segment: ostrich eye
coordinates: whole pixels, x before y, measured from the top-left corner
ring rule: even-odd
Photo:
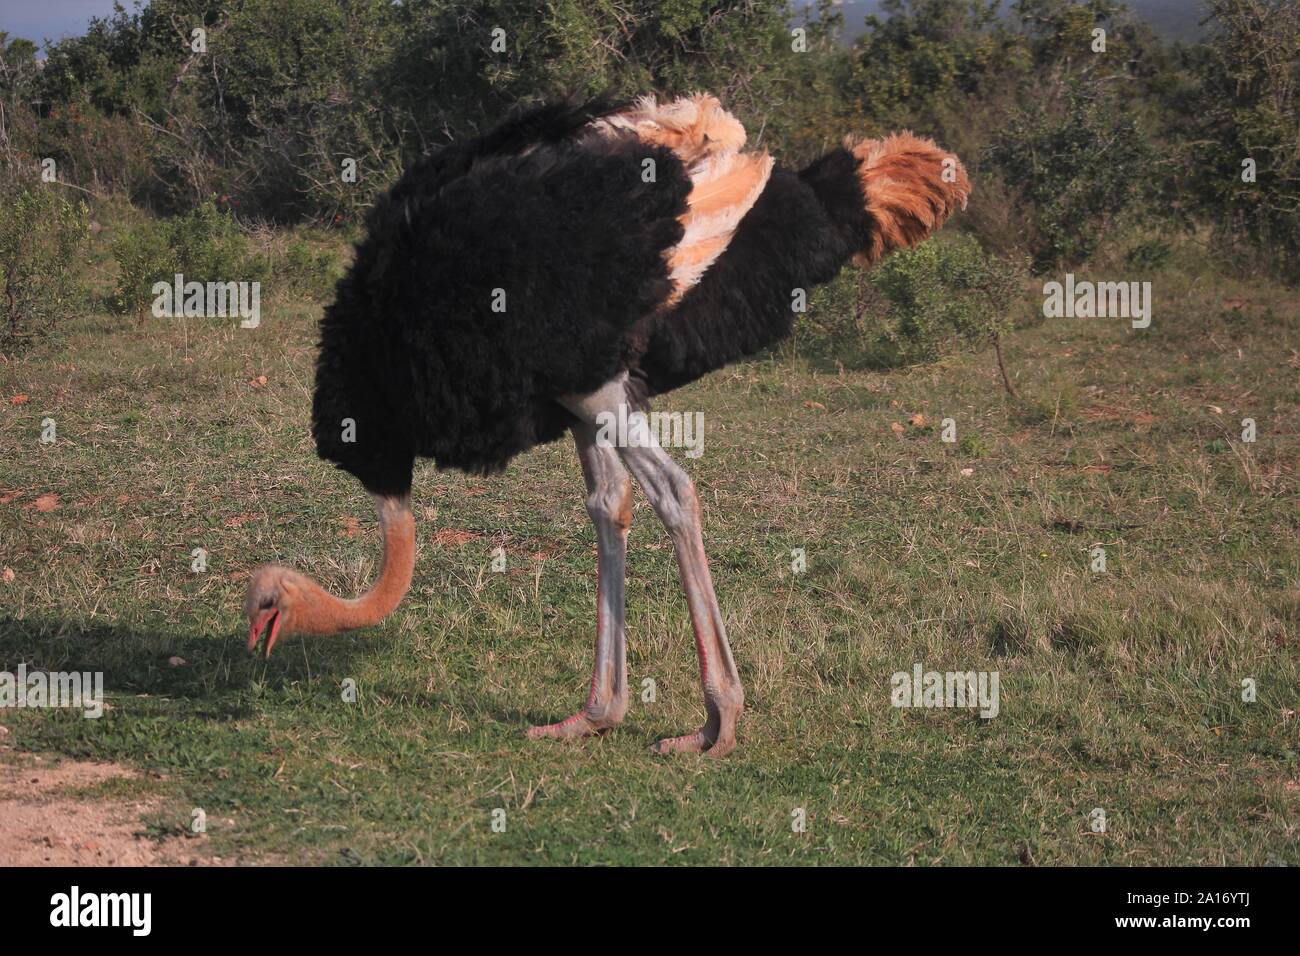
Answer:
[[[264,609],[269,609],[274,606],[274,599],[270,597],[267,597],[262,599],[259,605],[259,609],[266,610]]]

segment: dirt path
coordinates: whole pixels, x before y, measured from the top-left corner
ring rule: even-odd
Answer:
[[[158,797],[127,800],[114,797],[85,797],[77,792],[108,780],[142,778],[139,773],[121,765],[19,754],[0,744],[0,866],[95,866],[200,865],[213,862],[202,853],[203,840],[168,839],[162,842],[137,836],[142,830],[141,817],[157,809],[161,802]]]

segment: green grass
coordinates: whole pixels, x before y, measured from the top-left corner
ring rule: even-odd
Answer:
[[[0,711],[18,747],[147,767],[168,808],[147,826],[158,837],[184,830],[194,807],[206,810],[212,854],[305,863],[1300,864],[1300,764],[1297,747],[1300,521],[1294,473],[1300,454],[1300,361],[1295,296],[1266,284],[1170,271],[1155,275],[1156,313],[1146,333],[1117,320],[1052,320],[1011,335],[1005,353],[1023,401],[1006,399],[987,353],[888,374],[839,370],[815,357],[775,358],[727,369],[668,398],[660,407],[705,412],[706,454],[682,461],[700,486],[714,575],[748,697],[738,750],[724,761],[650,755],[654,738],[695,728],[702,714],[689,626],[667,536],[639,498],[630,543],[628,599],[632,708],[623,727],[600,740],[527,742],[523,727],[568,715],[585,697],[594,628],[594,548],[575,458],[567,442],[537,449],[491,480],[419,468],[415,486],[421,549],[412,593],[384,626],[354,635],[287,642],[268,664],[245,656],[241,590],[252,567],[272,559],[309,571],[337,592],[356,592],[377,569],[377,530],[363,489],[315,458],[307,429],[317,303],[271,296],[256,331],[221,322],[93,317],[68,323],[58,337],[2,366],[1,487],[20,494],[0,507],[0,563],[15,573],[0,589],[0,667],[104,670],[112,709],[98,722],[55,711]],[[966,711],[891,709],[890,676],[920,660],[930,670],[998,670],[1002,711],[990,721]],[[1089,549],[1105,546],[1108,572],[1089,572]],[[1258,442],[1240,442],[1240,419],[1257,419]],[[38,443],[44,417],[56,419],[58,443]],[[939,422],[956,419],[958,444],[940,442]],[[209,552],[207,573],[190,572],[192,549]],[[806,549],[808,571],[791,573],[791,548]],[[507,548],[508,572],[489,570],[496,547]],[[1089,830],[1092,808],[1106,810],[1107,832]],[[1258,681],[1258,701],[1240,700],[1245,677]],[[61,507],[42,513],[31,504],[51,492]],[[807,832],[792,832],[793,809],[807,810]],[[340,699],[346,679],[360,688],[357,704]],[[645,678],[658,686],[654,704],[639,699]],[[507,811],[506,832],[492,831],[493,809]]]

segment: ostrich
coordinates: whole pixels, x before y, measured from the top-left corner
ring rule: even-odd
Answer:
[[[635,478],[673,542],[696,644],[706,717],[698,732],[657,742],[656,751],[724,755],[733,749],[744,697],[702,544],[700,505],[693,483],[644,427],[648,400],[782,339],[793,324],[792,295],[833,278],[849,258],[867,266],[891,250],[920,242],[966,201],[970,186],[958,158],[909,133],[847,141],[797,173],[775,166],[767,151],[744,151],[746,131],[715,97],[703,94],[667,101],[646,97],[630,104],[555,102],[519,113],[479,137],[447,145],[413,164],[367,214],[367,233],[321,322],[312,418],[317,454],[359,479],[376,501],[384,549],[379,577],[362,597],[343,601],[294,569],[264,565],[251,576],[246,599],[250,654],[264,638],[266,656],[285,634],[320,635],[376,624],[398,605],[412,580],[416,538],[410,498],[415,457],[472,473],[499,473],[516,454],[573,433],[598,545],[595,662],[586,705],[567,719],[527,730],[533,738],[569,738],[601,733],[619,724],[628,706],[624,620],[625,560]],[[607,441],[600,427],[619,415],[631,423],[623,445]]]

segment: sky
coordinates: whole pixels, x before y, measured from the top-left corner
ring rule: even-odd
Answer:
[[[44,38],[55,40],[84,33],[89,19],[94,16],[107,17],[113,13],[114,0],[0,0],[0,30],[8,33],[10,38],[22,37],[43,45]],[[124,0],[123,6],[133,10],[133,0]]]
[[[55,40],[82,33],[91,16],[106,17],[112,13],[115,0],[0,0],[0,31],[7,31],[11,37],[23,37],[41,44],[46,39]],[[1129,7],[1153,24],[1160,34],[1171,39],[1191,39],[1199,34],[1198,22],[1201,16],[1201,4],[1192,0],[1128,0]],[[862,32],[862,23],[866,15],[879,10],[879,0],[844,0],[840,5],[845,16],[848,38],[854,38]],[[123,0],[123,6],[134,9],[134,0]]]

